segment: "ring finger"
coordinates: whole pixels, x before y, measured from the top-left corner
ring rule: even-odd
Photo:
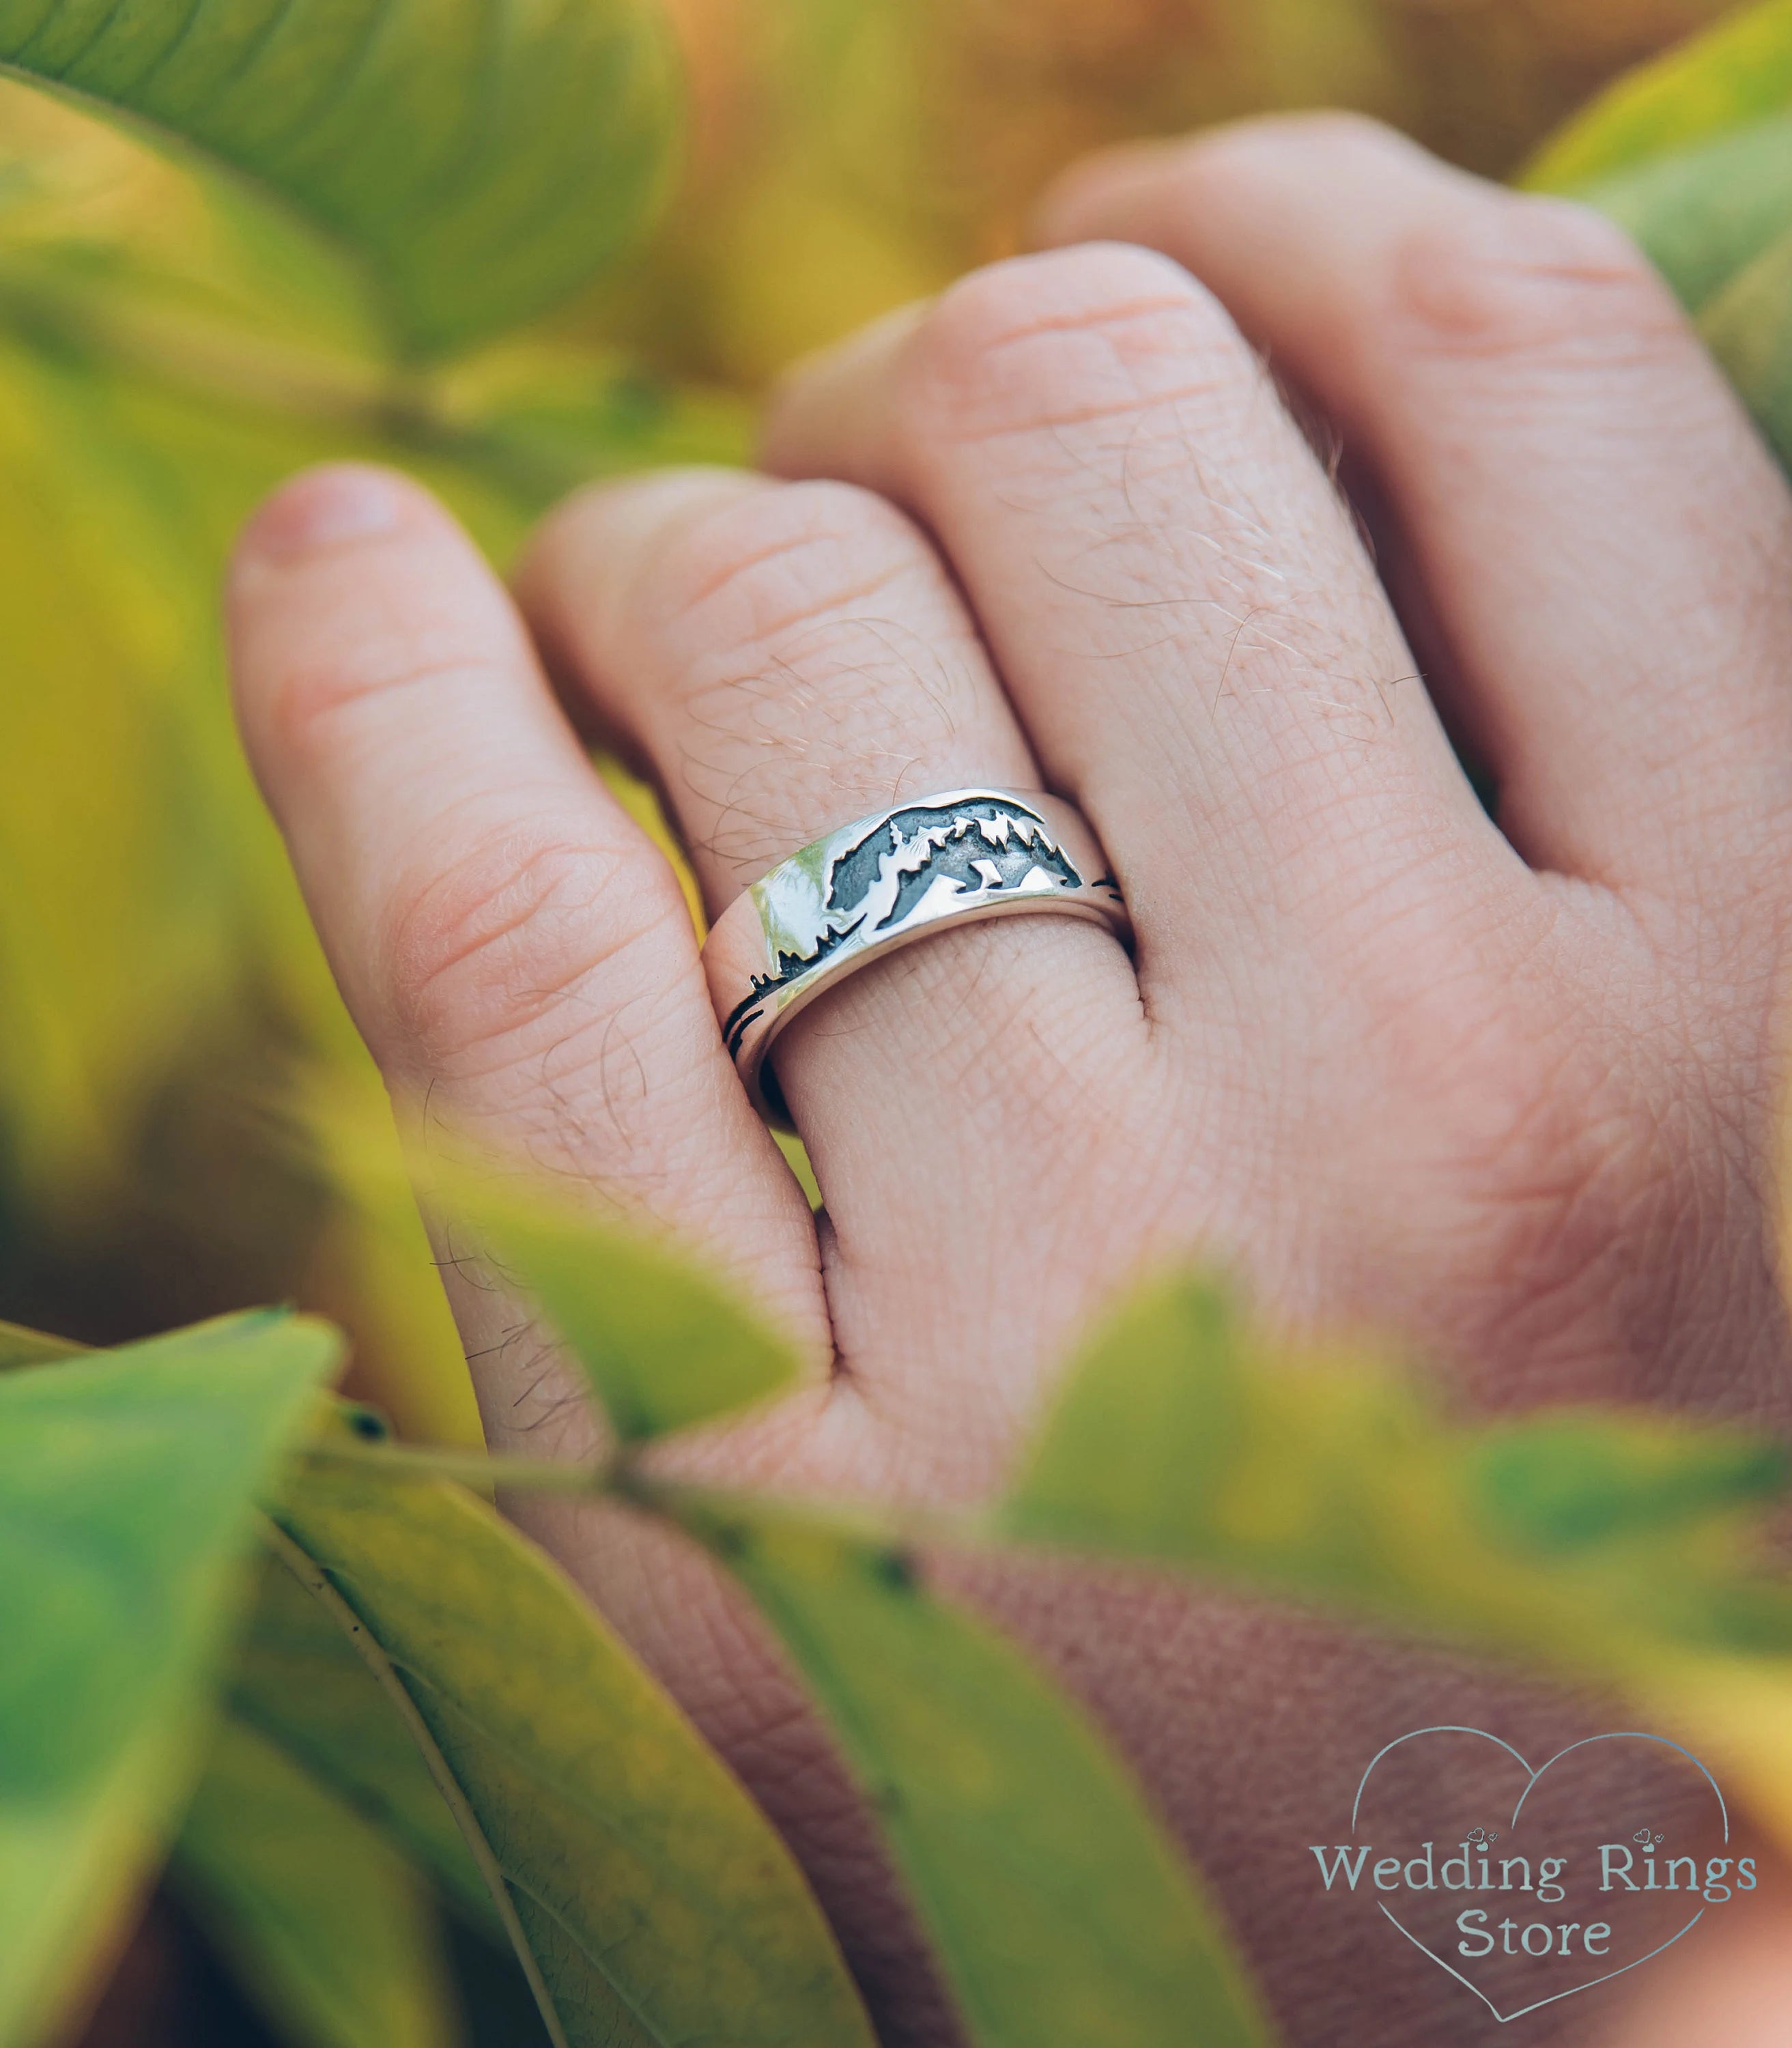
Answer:
[[[839,1359],[846,1383],[885,1422],[892,1483],[968,1492],[986,1479],[1041,1353],[1053,1352],[1100,1262],[1062,1258],[1054,1242],[1088,1213],[1072,1190],[1111,1131],[1114,1103],[1149,1052],[1137,987],[1124,952],[1101,929],[1066,917],[1033,917],[952,931],[866,967],[793,1022],[778,1043],[778,1076],[828,1202],[824,1242]],[[698,471],[595,491],[564,506],[543,529],[520,580],[523,602],[564,685],[647,763],[666,794],[714,916],[779,860],[859,816],[952,788],[1039,788],[1039,772],[964,609],[929,545],[904,516],[858,489]],[[933,1375],[969,1358],[977,1370],[937,1402]],[[1053,1279],[1008,1289],[991,1261]],[[968,1227],[995,1204],[1004,1212],[1000,1231]]]

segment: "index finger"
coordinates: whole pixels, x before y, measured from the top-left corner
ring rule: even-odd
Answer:
[[[603,787],[552,696],[506,593],[471,542],[421,488],[382,471],[343,465],[306,474],[276,495],[245,532],[230,582],[228,615],[238,709],[244,738],[349,1007],[401,1104],[421,1103],[489,1150],[515,1155],[588,1191],[595,1208],[644,1216],[711,1247],[809,1347],[819,1373],[831,1350],[807,1202],[742,1091],[722,1045],[683,895],[668,863]],[[535,1360],[502,1345],[482,1361],[482,1406],[499,1438],[530,1425],[520,1409]]]

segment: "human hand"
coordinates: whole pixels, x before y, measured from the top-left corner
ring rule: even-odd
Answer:
[[[573,719],[618,743],[660,782],[714,915],[772,863],[832,828],[902,798],[987,784],[1071,797],[1102,837],[1138,929],[1135,960],[1098,929],[1045,916],[946,933],[856,974],[779,1040],[776,1068],[828,1203],[816,1220],[733,1075],[672,872],[597,781],[510,603],[465,541],[414,487],[353,469],[301,479],[258,516],[238,559],[231,607],[243,731],[350,1006],[398,1097],[708,1246],[805,1345],[809,1383],[719,1457],[762,1482],[964,1503],[995,1484],[1075,1330],[1143,1266],[1189,1251],[1234,1268],[1282,1318],[1394,1331],[1484,1402],[1648,1398],[1783,1423],[1788,1340],[1771,1251],[1777,1003],[1792,890],[1792,498],[1719,375],[1642,259],[1593,215],[1482,186],[1360,122],[1269,123],[1086,168],[1046,208],[1052,241],[1111,235],[1162,248],[1072,247],[993,268],[798,375],[774,413],[767,463],[778,478],[673,474],[583,494],[549,520],[522,570],[521,602]],[[1092,1698],[1218,1883],[1294,2040],[1393,2044],[1437,2038],[1442,1975],[1296,1944],[1284,1883],[1332,1778],[1355,1776],[1372,1733],[1477,1714],[1490,1681],[1235,1605],[1017,1573],[976,1588]],[[944,2033],[862,1819],[752,1629],[697,1567],[599,1512],[558,1510],[535,1524],[720,1740],[804,1856],[895,2041]],[[456,1294],[494,1445],[581,1439],[537,1340],[487,1291]],[[1377,530],[1380,569],[1254,348],[1331,424]],[[1497,830],[1452,754],[1445,720],[1498,780]]]

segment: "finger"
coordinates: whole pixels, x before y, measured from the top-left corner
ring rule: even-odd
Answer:
[[[600,785],[551,696],[505,593],[469,541],[420,488],[379,471],[343,466],[301,477],[265,506],[243,536],[230,584],[229,623],[241,728],[347,1003],[401,1104],[421,1105],[479,1145],[589,1188],[593,1200],[684,1231],[720,1255],[826,1360],[825,1324],[807,1204],[741,1094],[719,1039],[688,914],[672,870]],[[537,1419],[535,1351],[524,1332],[484,1359],[476,1375],[494,1435],[511,1438]],[[483,1352],[476,1299],[456,1301],[471,1348]]]
[[[682,897],[665,862],[602,789],[547,688],[507,599],[471,545],[421,491],[378,472],[334,470],[298,480],[262,511],[242,542],[229,607],[242,728],[347,997],[396,1092],[592,1193],[593,1198],[677,1227],[722,1258],[805,1345],[817,1375],[813,1392],[730,1434],[732,1477],[785,1478],[823,1465],[836,1487],[855,1468],[820,1379],[831,1348],[809,1211],[726,1061]],[[874,1982],[914,1957],[915,1941],[869,1825],[850,1797],[831,1749],[735,1592],[666,1534],[604,1503],[526,1497],[506,1504],[600,1605],[729,1756],[801,1854],[859,1968]],[[479,1333],[494,1297],[462,1287],[456,1302],[493,1440],[544,1449],[536,1345],[500,1301],[488,1351]],[[582,1449],[577,1418],[552,1433]]]
[[[1212,287],[1252,337],[1321,405],[1378,477],[1441,628],[1463,715],[1500,784],[1502,824],[1536,865],[1676,891],[1725,886],[1721,859],[1778,848],[1792,790],[1792,692],[1785,688],[1785,650],[1792,642],[1792,502],[1747,420],[1660,281],[1620,231],[1588,209],[1507,192],[1444,166],[1391,133],[1346,116],[1254,123],[1201,142],[1100,158],[1069,176],[1043,210],[1043,232],[1053,242],[1116,235],[1166,250]]]
[[[1251,354],[1216,301],[1175,266],[1139,250],[1103,246],[999,265],[797,376],[782,397],[768,432],[768,460],[786,474],[841,476],[894,494],[937,533],[969,593],[1013,702],[1053,783],[1077,799],[1101,833],[1144,933],[1140,977],[1154,1014],[1200,1019],[1242,960],[1353,941],[1491,836],[1451,754],[1345,507]],[[1186,999],[1159,1003],[1160,984]]]
[[[1615,2023],[1597,2036],[1597,2048],[1676,2048],[1692,2040],[1722,2041],[1729,2048],[1779,2048],[1787,2038],[1786,2015],[1792,1992],[1792,1910],[1786,1870],[1774,1854],[1759,1851],[1751,1860],[1751,1875],[1759,1871],[1759,1890],[1732,1895],[1699,1941],[1676,1950],[1652,1972],[1650,1991],[1621,2003]]]
[[[950,579],[911,523],[867,493],[698,471],[585,493],[553,517],[537,540],[519,580],[525,608],[571,689],[587,693],[654,766],[714,913],[780,860],[857,816],[959,787],[1037,788],[1039,774]],[[981,1478],[1038,1366],[1082,1312],[1101,1260],[1054,1258],[1052,1241],[1081,1210],[1071,1181],[1107,1124],[1102,1105],[1146,1056],[1138,990],[1124,952],[1104,932],[1065,917],[1031,917],[944,933],[863,968],[794,1022],[777,1042],[776,1072],[828,1200],[830,1300],[845,1366],[936,1484],[961,1490]],[[996,1234],[968,1228],[955,1189],[1026,1189]]]

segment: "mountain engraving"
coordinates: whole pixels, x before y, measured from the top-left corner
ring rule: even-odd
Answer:
[[[832,859],[818,914],[809,929],[797,934],[794,950],[779,949],[774,972],[752,979],[751,992],[727,1018],[723,1035],[731,1054],[775,991],[806,975],[851,940],[863,941],[901,928],[931,890],[942,883],[960,895],[979,898],[1083,886],[1083,879],[1036,813],[1008,799],[978,797],[945,806],[916,805],[894,813]],[[1096,886],[1115,887],[1106,876]]]

